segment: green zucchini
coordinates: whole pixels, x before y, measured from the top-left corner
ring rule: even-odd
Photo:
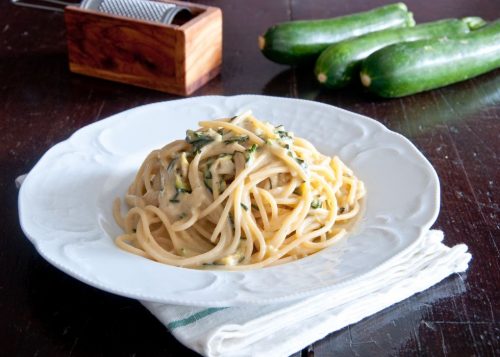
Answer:
[[[331,44],[353,37],[389,28],[397,28],[415,25],[412,13],[407,11],[406,5],[402,3],[395,3],[368,11],[330,19],[291,21],[278,24],[268,29],[264,35],[259,37],[259,46],[263,54],[270,60],[284,64],[300,64],[314,61],[321,52]]]
[[[394,44],[376,51],[363,61],[360,72],[361,83],[372,92],[383,97],[399,97],[441,87],[477,76],[500,67],[500,19],[477,30],[464,35],[451,38],[430,39]]]
[[[175,174],[175,188],[177,192],[186,192],[190,193],[191,192],[191,188],[189,182],[179,174]]]
[[[321,83],[330,88],[340,88],[350,83],[352,79],[358,77],[360,62],[374,52],[382,48],[395,43],[418,40],[435,37],[443,37],[454,36],[470,32],[470,27],[476,28],[480,22],[485,23],[481,18],[466,18],[462,20],[456,19],[449,19],[428,23],[418,25],[414,27],[398,29],[388,29],[371,33],[358,37],[339,42],[330,46],[322,52],[316,62],[315,69],[316,78]]]

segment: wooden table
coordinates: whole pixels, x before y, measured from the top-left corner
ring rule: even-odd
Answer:
[[[358,90],[326,91],[319,88],[309,69],[291,69],[267,61],[257,50],[257,36],[274,23],[286,20],[337,16],[382,5],[385,1],[292,1],[288,0],[232,1],[207,1],[201,2],[221,7],[224,14],[224,62],[222,74],[195,94],[199,95],[252,93],[303,98],[327,103],[375,118],[391,129],[408,137],[435,166],[441,181],[442,193],[441,212],[434,227],[444,231],[446,244],[466,243],[473,255],[469,270],[463,274],[452,276],[431,288],[358,323],[331,334],[295,356],[451,355],[482,356],[500,354],[499,234],[500,70],[460,84],[401,99],[391,100],[376,99]],[[24,236],[18,224],[15,177],[30,170],[45,151],[83,126],[121,111],[139,105],[176,98],[166,94],[72,74],[67,69],[64,23],[61,13],[39,11],[15,7],[4,0],[0,5],[0,190],[1,197],[0,216],[0,347],[2,356],[163,356],[196,355],[181,345],[138,302],[93,289],[67,276],[43,260]],[[491,21],[500,15],[499,0],[459,1],[455,0],[425,1],[406,1],[418,22],[477,14]]]

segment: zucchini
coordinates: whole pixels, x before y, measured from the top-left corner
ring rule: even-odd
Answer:
[[[462,20],[456,19],[449,19],[428,23],[418,25],[414,27],[398,29],[388,29],[371,33],[358,37],[339,42],[330,46],[322,52],[317,61],[315,67],[315,72],[317,80],[324,85],[330,88],[340,88],[348,84],[353,78],[357,78],[361,61],[367,57],[372,53],[382,48],[395,43],[437,37],[454,36],[470,32],[470,27],[476,28],[480,22],[485,23],[481,18],[466,18]]]
[[[273,61],[284,64],[299,64],[314,61],[321,52],[331,44],[353,37],[389,28],[397,28],[415,25],[412,13],[407,11],[406,5],[402,3],[396,3],[368,11],[330,19],[291,21],[278,24],[268,29],[264,35],[259,37],[259,46],[264,56]]]
[[[360,74],[362,84],[372,92],[383,97],[400,97],[444,86],[474,77],[500,67],[500,19],[470,33],[452,38],[429,39],[390,45],[370,55],[362,64]]]
[[[175,174],[175,188],[177,192],[184,192],[191,193],[191,188],[189,183],[186,179],[182,177],[178,174]]]
[[[233,136],[225,140],[224,141],[225,144],[238,143],[242,143],[248,141],[249,137],[246,135],[235,135],[237,136]]]
[[[319,197],[318,197],[314,199],[313,199],[310,206],[313,210],[314,209],[322,208],[323,204]]]
[[[192,145],[193,153],[198,153],[201,149],[203,147],[213,141],[216,140],[217,136],[220,137],[222,136],[211,128],[207,131],[200,131],[186,130],[186,136],[185,141]]]
[[[258,145],[254,144],[253,144],[250,148],[246,150],[245,157],[245,162],[249,162],[253,159],[258,148]]]

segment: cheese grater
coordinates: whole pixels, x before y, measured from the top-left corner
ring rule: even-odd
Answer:
[[[82,3],[70,3],[65,0],[10,0],[17,5],[41,9],[64,11],[69,69],[71,72],[185,96],[192,93],[220,73],[222,62],[222,12],[219,8],[174,0],[74,0]]]

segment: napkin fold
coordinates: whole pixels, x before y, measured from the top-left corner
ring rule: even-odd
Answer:
[[[402,254],[391,260],[384,270],[366,274],[360,278],[333,288],[327,292],[306,298],[290,302],[260,306],[248,306],[221,308],[206,308],[183,306],[144,301],[140,302],[185,346],[207,357],[268,356],[287,356],[302,349],[330,333],[359,321],[436,284],[451,274],[465,271],[471,258],[466,245],[460,244],[450,248],[443,244],[443,231],[431,230],[424,233],[415,245]],[[26,175],[16,178],[16,186],[20,187]]]
[[[224,308],[208,308],[190,307],[141,301],[144,306],[167,327],[170,332],[185,346],[205,356],[221,357],[228,356],[287,356],[302,349],[330,333],[361,320],[434,285],[451,274],[465,271],[471,258],[466,245],[460,244],[450,248],[443,244],[443,232],[436,230],[430,230],[423,235],[415,246],[397,258],[382,272],[369,273],[358,280],[336,287],[325,293],[296,301],[264,306],[248,306]]]

